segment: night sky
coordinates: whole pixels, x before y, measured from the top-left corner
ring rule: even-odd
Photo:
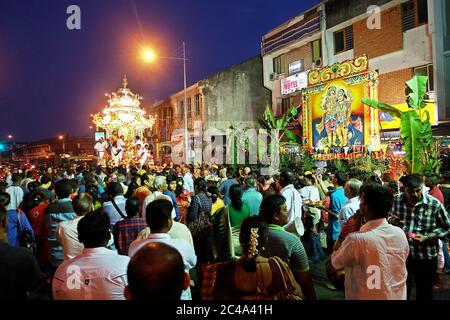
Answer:
[[[183,61],[161,60],[156,64],[146,65],[140,60],[139,49],[144,43],[152,47],[162,56],[181,56],[181,42],[186,41],[188,85],[240,62],[259,54],[261,38],[268,31],[319,2],[315,0],[280,0],[276,1],[258,0],[166,0],[162,1],[144,0],[20,0],[8,1],[2,0],[0,6],[0,140],[4,140],[8,134],[13,134],[16,141],[31,141],[55,137],[61,134],[86,135],[92,133],[89,114],[101,111],[106,103],[105,93],[115,91],[121,84],[123,73],[127,73],[130,89],[144,97],[143,104],[147,106],[158,100],[165,99],[171,94],[183,89]],[[81,9],[81,30],[67,30],[67,6],[77,4]]]

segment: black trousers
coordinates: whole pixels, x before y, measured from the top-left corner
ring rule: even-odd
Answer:
[[[433,286],[435,279],[437,271],[437,257],[430,259],[423,260],[415,259],[414,260],[410,255],[407,259],[406,264],[408,273],[407,284],[407,292],[408,300],[410,300],[410,295],[413,283],[415,281],[416,293],[416,300],[433,300]]]

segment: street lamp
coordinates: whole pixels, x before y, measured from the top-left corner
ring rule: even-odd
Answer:
[[[183,106],[184,120],[184,140],[185,147],[184,152],[185,164],[187,164],[189,160],[188,149],[188,136],[187,113],[187,87],[186,66],[186,62],[185,43],[184,40],[182,44],[183,50],[183,58],[178,57],[160,56],[156,55],[154,51],[148,48],[144,48],[141,53],[142,57],[145,62],[150,63],[154,62],[158,58],[162,59],[179,60],[183,60],[184,89],[184,102]]]
[[[8,139],[9,143],[8,143],[9,145],[10,157],[12,161],[15,156],[15,144],[13,140],[14,138],[12,134],[8,134]]]
[[[62,140],[63,154],[65,154],[65,143],[64,136],[60,135],[59,138],[59,140]]]

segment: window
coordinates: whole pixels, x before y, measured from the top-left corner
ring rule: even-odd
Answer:
[[[417,25],[419,25],[424,24],[428,22],[428,11],[427,0],[416,0],[416,4],[417,10],[416,8]]]
[[[179,114],[182,116],[184,116],[184,103],[183,101],[179,101]]]
[[[403,31],[409,30],[428,22],[428,13],[427,0],[411,0],[402,4],[402,19]]]
[[[292,106],[293,98],[289,97],[290,98],[283,98],[282,101],[282,115],[284,115],[289,109]]]
[[[311,41],[312,57],[312,61],[315,62],[322,57],[321,52],[321,40],[319,39],[312,42]]]
[[[172,124],[172,120],[173,114],[172,109],[168,109],[167,112],[167,127],[170,127]]]
[[[199,95],[195,95],[194,100],[195,114],[197,117],[200,113],[200,95],[198,94]]]
[[[415,68],[414,70],[414,74],[420,76],[426,76],[428,77],[427,88],[427,92],[433,92],[434,90],[434,84],[433,69],[433,65],[431,64],[429,65],[423,66]]]
[[[352,25],[334,33],[334,38],[335,54],[343,52],[349,50],[353,49],[354,45],[353,44],[353,29]]]
[[[285,55],[283,54],[273,59],[273,69],[274,73],[279,74],[281,74],[285,72]]]
[[[289,64],[289,75],[297,74],[297,73],[305,71],[304,70],[304,59],[300,59],[300,60],[295,61]]]
[[[191,117],[192,103],[191,97],[188,97],[187,100],[187,116],[190,118]]]

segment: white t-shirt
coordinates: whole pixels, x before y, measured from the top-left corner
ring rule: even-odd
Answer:
[[[53,279],[52,287],[53,291],[53,298],[56,300],[125,300],[124,293],[124,289],[128,284],[127,273],[127,269],[130,259],[128,256],[120,255],[116,252],[103,247],[96,248],[84,249],[82,254],[70,260],[63,262],[58,268]]]
[[[7,208],[7,210],[17,210],[22,202],[24,196],[24,192],[22,188],[18,186],[11,186],[6,189],[6,191],[10,196],[10,203]]]
[[[302,206],[303,202],[300,194],[295,188],[292,184],[282,188],[281,193],[284,197],[286,199],[286,203],[288,212],[288,223],[284,226],[285,230],[289,232],[298,234],[299,236],[303,236],[304,232],[304,228],[302,220],[301,221],[302,215]]]

